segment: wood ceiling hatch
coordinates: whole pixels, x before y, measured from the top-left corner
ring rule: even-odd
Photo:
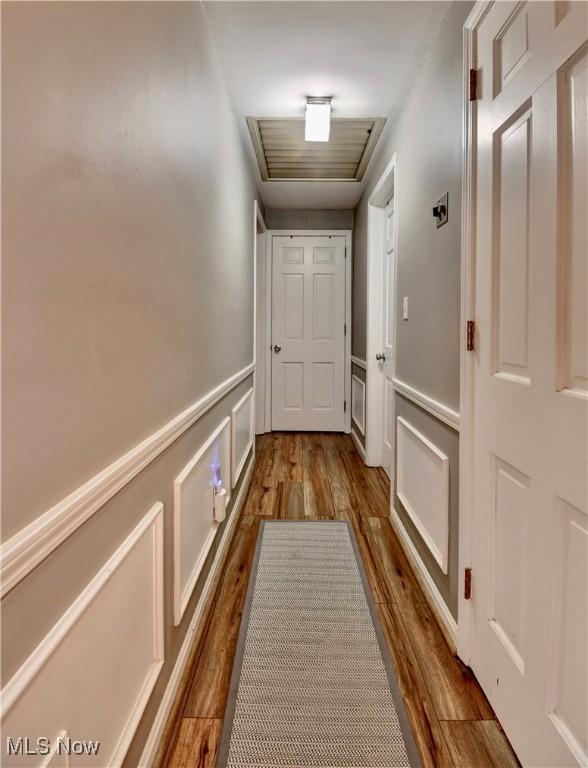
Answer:
[[[382,118],[332,118],[329,142],[306,142],[304,138],[305,120],[296,118],[261,118],[247,117],[247,121],[263,181],[361,181],[386,121]]]

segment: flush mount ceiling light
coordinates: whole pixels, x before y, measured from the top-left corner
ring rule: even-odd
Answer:
[[[349,118],[335,117],[331,119],[329,142],[310,142],[305,140],[305,120],[301,117],[268,117],[262,118],[246,117],[262,180],[267,181],[333,181],[358,182],[362,179],[386,121],[382,118]]]
[[[328,142],[330,134],[331,112],[331,97],[308,97],[307,100],[305,118],[305,141],[310,142]]]

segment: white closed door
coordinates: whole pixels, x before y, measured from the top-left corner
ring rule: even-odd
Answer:
[[[394,197],[390,198],[384,210],[384,217],[383,292],[383,321],[384,325],[382,335],[383,343],[379,361],[379,365],[383,381],[383,422],[381,456],[381,466],[391,478],[394,462],[394,431],[395,427],[394,412],[394,388],[393,384],[394,372],[395,314],[394,294],[395,290],[395,230]]]
[[[345,422],[344,400],[345,396],[345,237],[341,236],[278,236],[273,238],[272,331],[272,430],[343,431]]]
[[[523,765],[529,768],[588,765],[588,734],[588,612],[587,426],[588,421],[587,298],[587,125],[588,91],[586,3],[567,2],[497,2],[491,7],[478,32],[479,93],[475,166],[477,174],[475,274],[475,347],[473,574],[472,608],[474,616],[472,665]]]

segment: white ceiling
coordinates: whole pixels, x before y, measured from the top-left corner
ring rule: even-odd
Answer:
[[[317,2],[313,0],[293,2],[287,0],[250,2],[217,0],[203,4],[224,72],[229,92],[246,141],[254,157],[245,117],[303,116],[306,96],[333,96],[333,115],[341,117],[388,117],[388,122],[380,141],[384,140],[403,103],[450,2],[399,2],[359,0]],[[264,204],[271,208],[353,208],[359,199],[364,184],[359,182],[263,182],[258,174],[258,183]]]

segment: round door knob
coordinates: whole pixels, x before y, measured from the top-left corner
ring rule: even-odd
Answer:
[[[375,355],[377,361],[385,361],[386,359],[386,357],[384,353],[377,353],[376,356]]]
[[[274,351],[275,353],[279,353],[281,350],[281,345],[277,344],[275,345],[274,346]]]

